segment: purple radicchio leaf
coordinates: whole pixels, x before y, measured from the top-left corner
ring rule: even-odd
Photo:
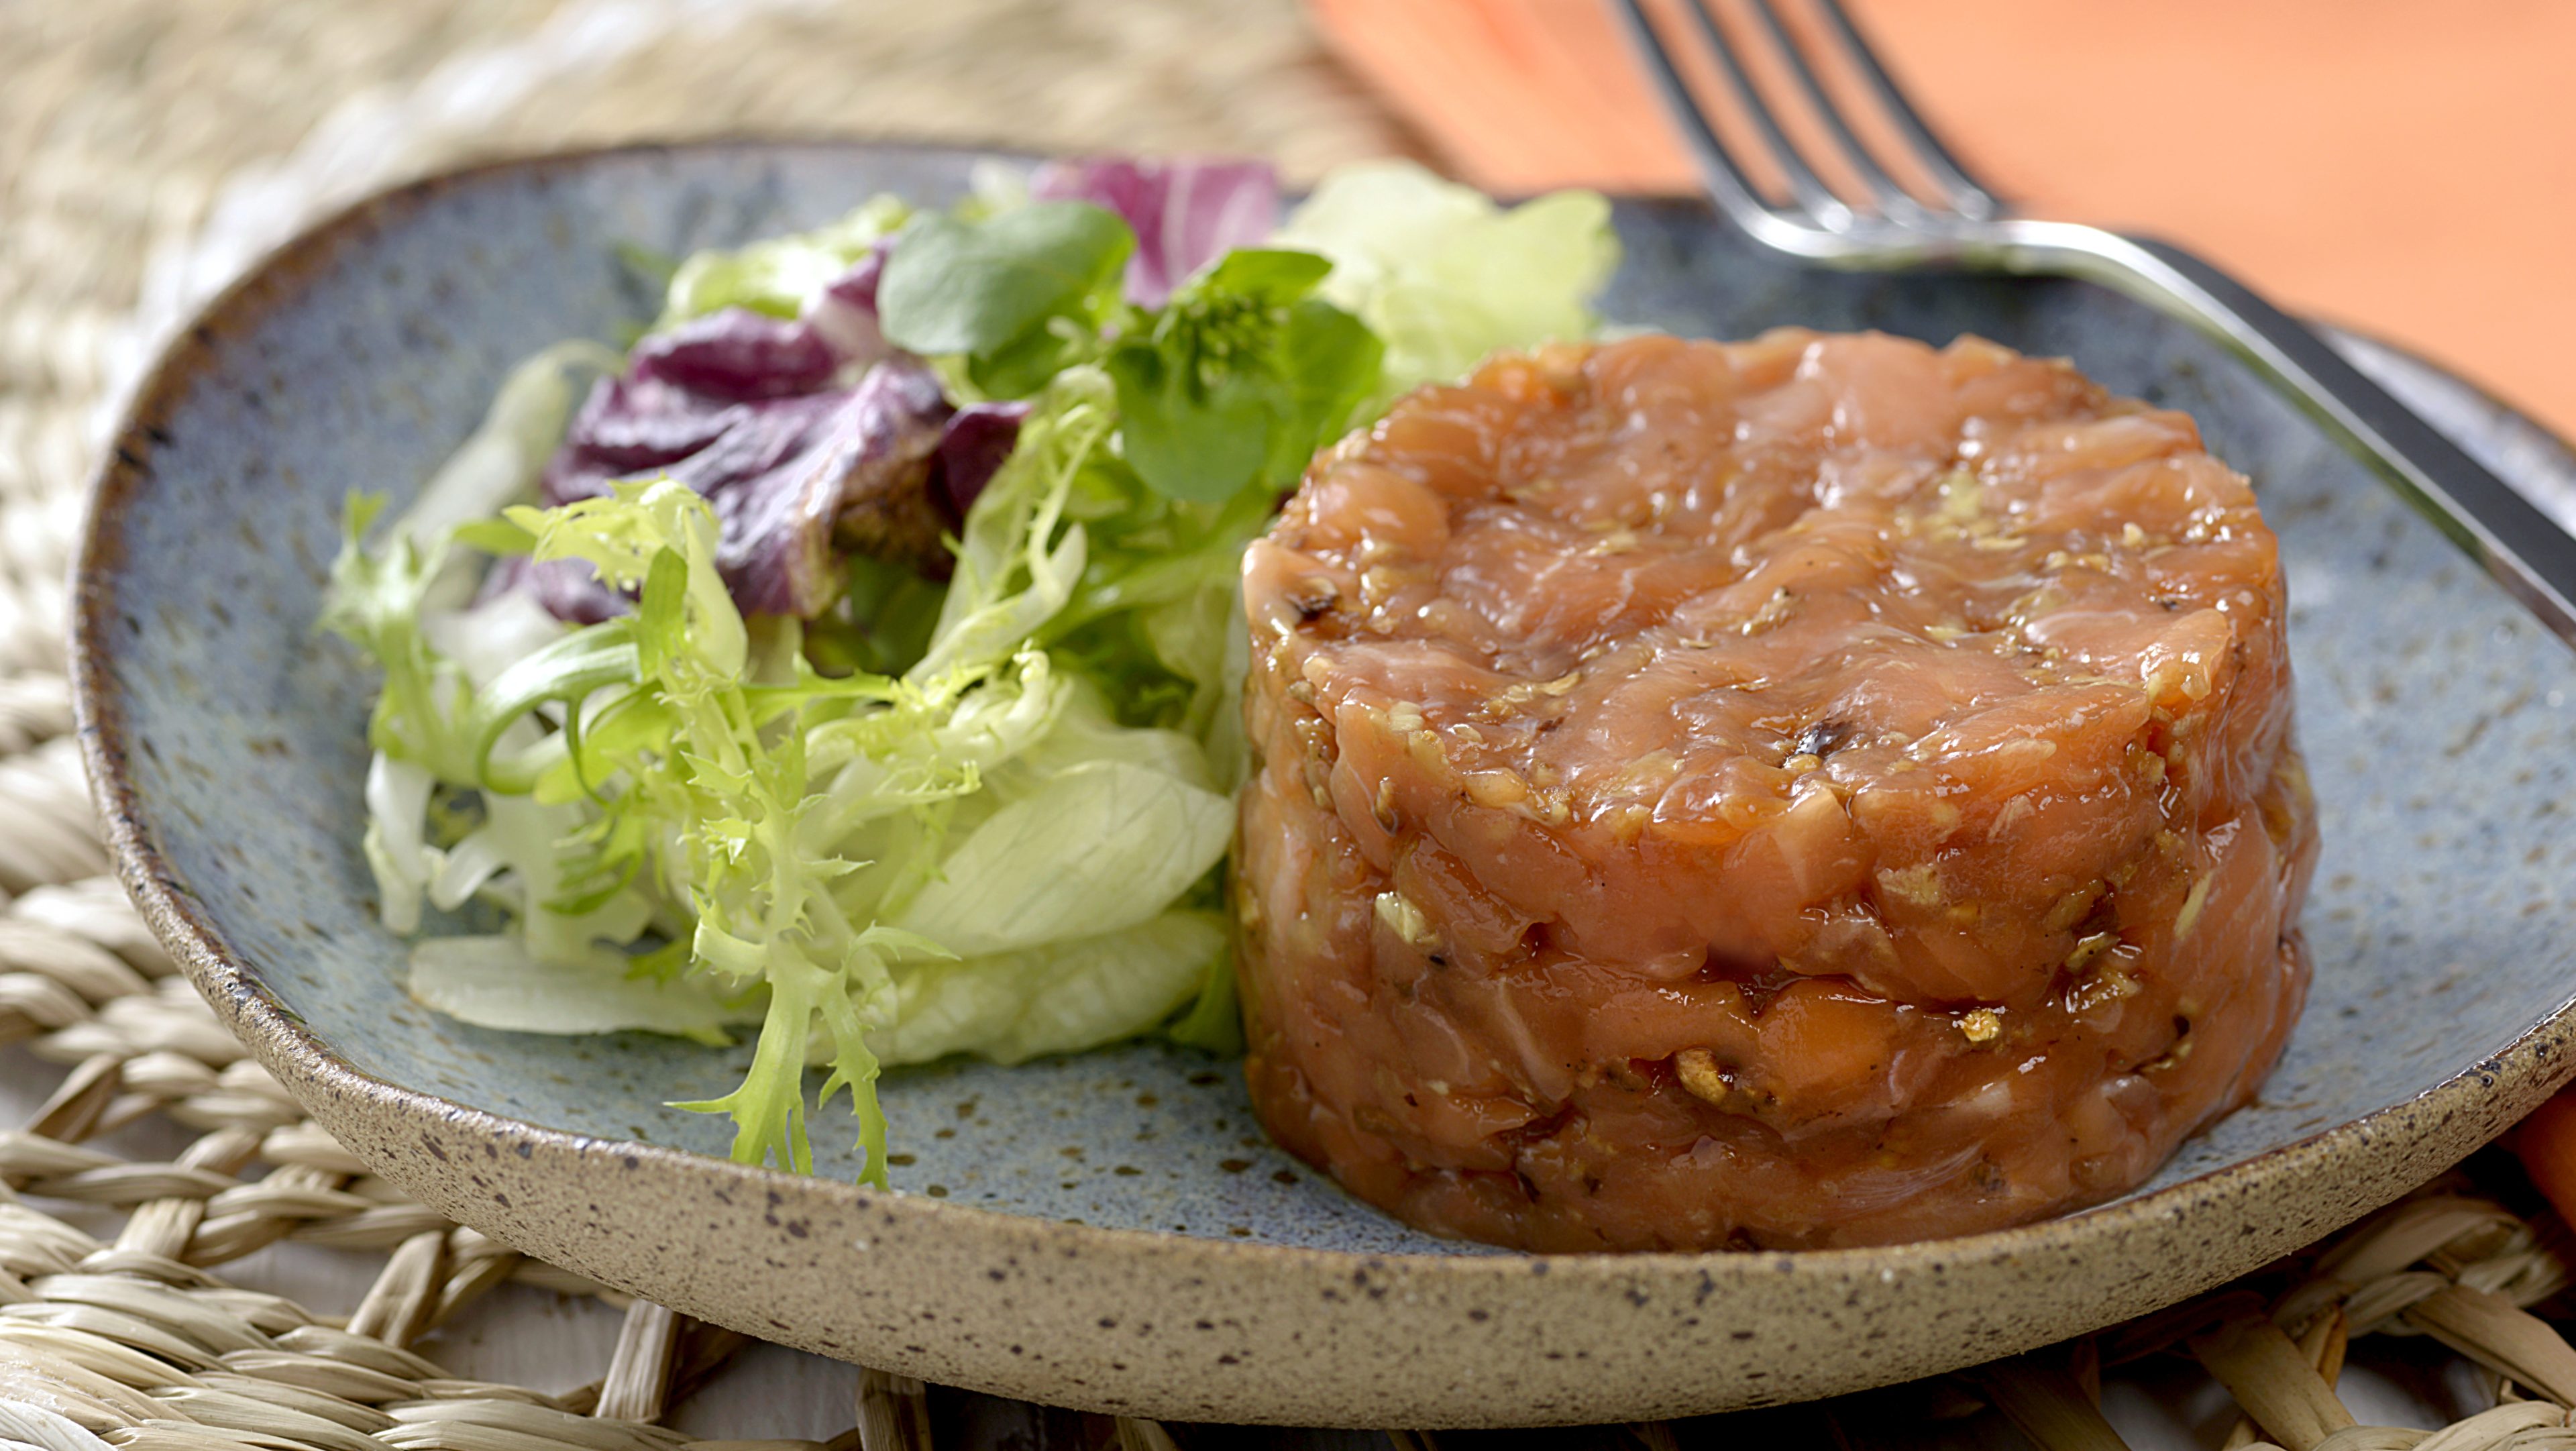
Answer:
[[[830,385],[843,357],[817,329],[805,322],[776,319],[741,308],[726,308],[687,321],[670,330],[640,339],[631,353],[630,376],[638,380],[668,383],[726,400],[764,399],[811,393]]]
[[[801,448],[814,423],[841,395],[832,392],[726,404],[683,389],[612,378],[596,386],[543,475],[544,495],[550,505],[608,493],[613,480],[669,475],[704,494],[777,465]]]
[[[1105,157],[1048,162],[1032,176],[1030,190],[1035,199],[1088,201],[1111,210],[1127,222],[1138,240],[1123,282],[1126,299],[1141,307],[1160,308],[1180,281],[1233,248],[1259,245],[1277,224],[1279,194],[1275,171],[1264,162],[1190,158],[1153,160]]]
[[[724,481],[690,482],[709,495],[722,528],[717,562],[737,603],[747,612],[815,616],[837,599],[844,585],[835,537],[876,556],[907,557],[921,567],[947,562],[924,484],[931,460],[951,411],[935,373],[909,359],[880,363],[849,393],[824,398],[831,406],[809,420],[794,451],[776,464]]]
[[[857,264],[804,302],[799,319],[827,342],[847,364],[866,367],[890,357],[895,351],[882,334],[876,303],[879,280],[892,247],[892,238],[879,240]]]
[[[962,528],[965,516],[1015,447],[1021,427],[1034,405],[1025,401],[973,403],[959,410],[947,423],[931,461],[930,500],[951,529]]]
[[[605,479],[619,474],[667,465],[710,446],[734,420],[732,404],[668,382],[632,377],[612,377],[600,379],[569,425],[565,444],[549,462],[543,489],[550,504],[606,492]]]
[[[605,493],[616,480],[668,476],[707,497],[720,523],[718,565],[737,604],[746,612],[816,616],[836,599],[843,585],[836,542],[943,576],[951,563],[928,486],[931,462],[952,412],[934,373],[913,359],[899,358],[874,366],[855,387],[725,403],[651,379],[604,379],[585,404],[544,476],[545,497],[551,505]],[[518,579],[558,618],[588,622],[618,598],[592,581],[537,571]]]

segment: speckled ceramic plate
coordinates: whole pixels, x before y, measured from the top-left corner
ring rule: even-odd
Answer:
[[[2318,970],[2308,1014],[2259,1103],[2191,1142],[2150,1187],[2108,1207],[2009,1232],[1887,1249],[1788,1254],[1524,1258],[1429,1240],[1350,1200],[1260,1137],[1233,1064],[1146,1045],[1006,1070],[969,1065],[896,1075],[884,1093],[900,1150],[891,1194],[854,1189],[846,1159],[799,1179],[727,1163],[724,1124],[662,1107],[728,1088],[742,1056],[638,1035],[573,1041],[490,1033],[437,1018],[406,1000],[356,844],[371,675],[312,627],[344,491],[358,485],[405,495],[472,427],[509,362],[561,336],[618,337],[653,309],[620,244],[671,254],[818,222],[881,188],[935,200],[961,188],[967,155],[855,145],[731,145],[618,151],[505,164],[425,182],[368,203],[286,247],[182,337],[143,393],[103,472],[79,569],[74,658],[88,760],[120,868],[154,925],[234,1029],[330,1132],[422,1201],[511,1244],[692,1314],[829,1355],[1041,1401],[1189,1419],[1424,1426],[1563,1422],[1686,1414],[1839,1392],[1992,1358],[2168,1304],[2295,1248],[2419,1183],[2501,1129],[2566,1077],[2576,926],[2562,811],[2576,767],[2576,658],[2214,345],[2085,284],[1816,274],[1755,255],[1692,205],[1622,205],[1628,260],[1607,305],[1619,320],[1729,337],[1788,322],[1949,338],[1963,329],[2076,362],[2112,387],[2194,412],[2216,452],[2253,476],[2288,557],[2302,728],[2322,809],[2326,856],[2306,920]],[[2576,496],[2576,460],[2537,429],[2431,369],[2356,343],[2365,362],[2553,508]]]

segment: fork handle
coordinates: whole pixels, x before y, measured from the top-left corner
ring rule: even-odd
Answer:
[[[2320,335],[2217,267],[2166,241],[2056,224],[2006,223],[2030,231],[2012,251],[2015,269],[2072,273],[2113,287],[2192,323],[2227,344],[2280,386],[2348,449],[2380,472],[2409,500],[2564,639],[2576,644],[2576,538],[2412,410],[2353,366]]]

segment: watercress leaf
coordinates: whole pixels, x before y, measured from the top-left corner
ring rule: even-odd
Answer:
[[[968,361],[967,374],[973,385],[990,399],[1025,399],[1040,393],[1050,380],[1067,368],[1089,360],[1099,349],[1098,333],[1086,326],[1058,324],[1051,317],[990,350],[976,353]]]
[[[1316,450],[1345,431],[1359,408],[1378,391],[1385,346],[1375,333],[1353,315],[1319,299],[1308,298],[1291,307],[1277,344],[1280,371],[1286,380],[1291,399],[1290,416],[1273,437],[1273,451],[1265,475],[1272,482],[1285,485],[1299,476]]]
[[[1222,503],[1256,480],[1282,484],[1296,477],[1319,442],[1340,429],[1378,384],[1382,345],[1355,317],[1307,296],[1329,271],[1327,260],[1307,252],[1250,249],[1231,252],[1177,293],[1148,336],[1123,342],[1115,349],[1108,368],[1117,385],[1126,460],[1155,492],[1176,499]]]
[[[1258,475],[1268,456],[1273,413],[1283,386],[1265,371],[1226,366],[1212,378],[1196,377],[1188,362],[1148,342],[1124,344],[1112,352],[1106,367],[1116,387],[1121,436],[1127,461],[1151,488],[1171,498],[1217,503],[1233,496]]]
[[[1043,202],[998,213],[980,221],[939,214],[922,218],[899,237],[879,284],[877,303],[885,336],[898,346],[927,355],[982,354],[1001,348],[1051,317],[1074,310],[1088,297],[1113,283],[1134,248],[1134,236],[1116,214],[1084,202]]]
[[[1186,308],[1190,303],[1215,298],[1237,298],[1264,307],[1284,306],[1308,295],[1330,271],[1333,263],[1316,253],[1292,250],[1247,248],[1232,250],[1179,292],[1174,305]]]
[[[1278,190],[1275,174],[1267,163],[1206,158],[1159,160],[1119,157],[1097,157],[1049,162],[1028,179],[1027,192],[1041,199],[1093,201],[1119,213],[1139,236],[1138,250],[1126,268],[1124,290],[1127,300],[1145,308],[1160,308],[1182,281],[1234,247],[1258,244],[1277,222]]]

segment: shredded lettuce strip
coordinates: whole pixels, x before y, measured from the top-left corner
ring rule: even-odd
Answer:
[[[732,1093],[682,1107],[731,1116],[736,1158],[811,1170],[808,1116],[847,1091],[868,1181],[886,1182],[880,1069],[964,1052],[1007,1063],[1153,1032],[1220,1049],[1239,1041],[1217,876],[1246,762],[1236,702],[1249,644],[1237,586],[1241,549],[1268,520],[1280,484],[1265,479],[1221,501],[1166,496],[1126,462],[1115,383],[1081,346],[1039,387],[1016,449],[964,518],[952,583],[875,640],[885,672],[823,677],[807,664],[797,621],[742,616],[716,570],[717,523],[703,498],[667,479],[620,484],[613,496],[534,508],[536,479],[584,385],[623,360],[594,344],[561,344],[514,370],[479,430],[403,516],[375,529],[381,501],[352,495],[323,624],[361,647],[385,673],[371,720],[364,848],[390,929],[416,935],[431,909],[468,918],[416,943],[408,986],[428,1006],[481,1027],[557,1034],[643,1029],[716,1043],[757,1025],[750,1066]],[[1462,373],[1489,351],[1591,332],[1589,299],[1617,258],[1600,199],[1575,193],[1506,210],[1416,169],[1376,166],[1329,177],[1279,236],[1332,262],[1321,292],[1385,342],[1384,375],[1361,420],[1403,386]],[[786,315],[908,220],[906,204],[880,197],[824,229],[685,260],[671,280],[663,325],[727,305]],[[582,561],[636,602],[630,615],[573,629],[516,592],[471,599],[489,556]],[[959,214],[985,218],[1024,203],[989,186]],[[865,586],[892,602],[921,592],[897,580]],[[828,1070],[809,1102],[806,1069]]]

